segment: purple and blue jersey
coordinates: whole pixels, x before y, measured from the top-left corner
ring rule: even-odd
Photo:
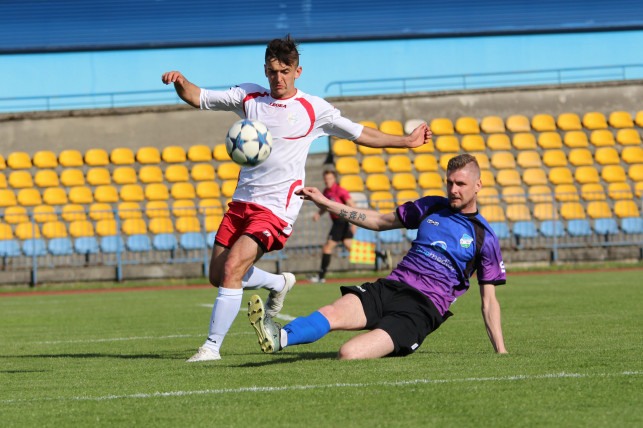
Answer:
[[[387,278],[399,281],[417,289],[428,297],[443,316],[456,298],[468,291],[470,278],[475,270],[479,284],[489,283],[497,285],[506,283],[506,274],[497,237],[488,223],[479,213],[465,214],[451,210],[445,197],[429,196],[402,205],[397,208],[397,214],[406,229],[418,229],[417,238],[413,241],[411,249]]]

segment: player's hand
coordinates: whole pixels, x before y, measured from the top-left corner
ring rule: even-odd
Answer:
[[[313,221],[317,222],[320,218],[321,217],[319,213],[316,213],[313,217]]]
[[[324,202],[328,200],[327,199],[320,190],[314,187],[305,187],[294,192],[304,200],[309,200],[315,203],[320,208],[325,208]]]
[[[178,71],[169,71],[171,72],[167,72],[162,75],[162,81],[164,84],[177,83],[181,86],[186,80],[182,73]]]
[[[408,147],[412,148],[421,146],[430,142],[432,137],[432,132],[429,126],[425,122],[414,129],[414,131],[410,135],[410,139],[411,141]]]

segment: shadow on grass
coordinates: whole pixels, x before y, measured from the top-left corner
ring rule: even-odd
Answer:
[[[103,358],[126,359],[161,359],[176,360],[185,359],[184,353],[178,354],[119,354],[97,353],[61,353],[59,354],[47,354],[25,355],[2,355],[0,358],[81,358]]]
[[[300,361],[317,360],[323,359],[328,360],[333,360],[337,358],[337,352],[302,352],[298,353],[276,354],[273,359],[267,361],[246,363],[233,366],[235,367],[244,368],[261,367],[279,364],[286,364]]]

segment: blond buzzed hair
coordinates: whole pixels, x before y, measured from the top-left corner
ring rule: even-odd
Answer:
[[[476,158],[470,154],[466,153],[454,157],[450,159],[447,165],[447,172],[459,170],[465,167],[470,164],[474,165],[475,172],[476,176],[476,180],[480,178],[480,168]]]

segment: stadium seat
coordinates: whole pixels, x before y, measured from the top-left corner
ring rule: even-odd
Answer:
[[[179,182],[173,184],[171,188],[171,195],[175,200],[182,199],[196,199],[196,192],[194,186],[191,182]]]
[[[509,137],[505,134],[493,134],[488,136],[487,141],[487,147],[491,150],[511,150],[512,148],[511,143]]]
[[[583,119],[583,126],[588,129],[592,130],[601,129],[607,129],[607,122],[605,117],[602,113],[598,112],[589,112],[584,114]]]
[[[493,231],[498,239],[508,239],[511,237],[508,225],[504,222],[491,222],[489,223]]]
[[[38,223],[42,223],[59,220],[58,219],[55,208],[53,206],[44,204],[46,205],[41,205],[34,207],[33,212],[33,216],[34,220]]]
[[[122,222],[121,227],[122,232],[129,236],[132,235],[143,234],[147,233],[147,226],[144,220],[140,218],[127,218]]]
[[[219,199],[203,199],[199,202],[198,207],[199,215],[204,215],[208,216],[217,215],[223,215],[224,211],[223,206]]]
[[[85,210],[82,205],[71,203],[63,206],[61,213],[61,217],[67,222],[82,220],[86,220],[86,214]]]
[[[10,173],[8,182],[11,187],[15,189],[20,189],[29,188],[33,187],[33,182],[31,174],[27,171],[21,170],[17,170],[19,171],[14,171]]]
[[[30,169],[33,165],[30,157],[27,153],[23,152],[13,152],[8,155],[6,162],[9,168],[14,169]]]
[[[107,185],[103,185],[101,186],[97,186],[94,191],[94,199],[98,202],[113,203],[119,201],[119,196],[118,191],[115,186]]]
[[[407,134],[411,134],[417,127],[426,122],[425,120],[416,118],[413,118],[406,120],[404,124],[404,132]]]
[[[411,172],[413,168],[411,160],[408,156],[402,155],[394,155],[389,158],[387,163],[389,171],[394,173],[399,172]]]
[[[621,228],[625,234],[643,234],[643,218],[639,217],[629,217],[621,219]],[[4,241],[0,241],[0,245],[1,243]]]
[[[516,164],[514,156],[511,152],[497,152],[492,155],[491,160],[491,165],[496,169],[516,169]]]
[[[394,244],[403,242],[404,237],[400,229],[391,229],[389,230],[381,231],[377,233],[379,239],[381,243],[386,244]]]
[[[592,232],[590,224],[587,220],[583,219],[572,219],[567,222],[567,231],[570,236],[578,237],[579,236],[591,236]]]
[[[336,160],[335,166],[337,173],[341,175],[352,174],[359,174],[360,170],[360,166],[358,160],[353,157],[343,157]]]
[[[339,183],[341,187],[345,189],[350,192],[364,192],[364,182],[361,176],[357,175],[345,175],[347,176],[342,176]]]
[[[99,252],[99,245],[97,239],[93,236],[85,236],[77,238],[74,242],[74,248],[76,253],[87,256],[91,254],[95,254]]]
[[[485,205],[480,208],[480,213],[489,223],[498,222],[506,222],[506,217],[503,208],[499,205]]]
[[[22,249],[24,255],[28,257],[39,256],[43,256],[47,254],[46,245],[43,239],[37,238],[35,239],[28,239],[23,242]]]
[[[92,204],[89,208],[89,218],[95,221],[107,219],[114,219],[114,214],[110,204],[101,202]]]
[[[42,198],[40,193],[37,189],[31,188],[24,189],[19,189],[17,196],[17,201],[19,205],[26,206],[34,206],[42,204]]]
[[[135,234],[127,237],[126,243],[126,247],[128,251],[135,252],[148,252],[152,250],[150,239],[147,235],[143,234]]]
[[[617,222],[615,218],[599,218],[594,221],[593,230],[599,235],[605,235],[618,234],[619,230]]]
[[[197,214],[196,209],[196,205],[192,199],[180,199],[182,200],[177,200],[172,203],[172,214],[174,217],[189,216],[196,216]]]
[[[565,232],[564,227],[562,222],[553,220],[546,220],[541,222],[539,229],[539,231],[543,236],[548,237],[560,237],[564,236]]]
[[[577,166],[589,166],[593,165],[594,161],[592,154],[588,149],[582,148],[578,148],[570,150],[569,155],[569,161],[572,165]]]
[[[206,238],[206,242],[208,246],[208,248],[213,248],[216,238],[216,231],[212,231],[212,232],[207,233]]]
[[[221,191],[218,183],[214,181],[202,181],[197,183],[196,188],[196,194],[200,199],[217,198],[221,196]]]
[[[17,224],[25,222],[29,222],[29,216],[25,207],[23,206],[13,206],[5,208],[3,217],[5,221],[10,224]]]
[[[134,184],[126,184],[121,187],[120,192],[120,200],[127,202],[139,202],[144,200],[144,195],[143,190],[140,185]]]
[[[531,132],[530,124],[528,118],[522,115],[512,115],[507,118],[506,124],[507,128],[510,132],[514,133]]]
[[[512,231],[513,235],[519,239],[524,238],[526,239],[531,238],[535,238],[539,235],[535,224],[531,221],[519,221],[513,224]]]
[[[599,175],[597,170],[592,166],[582,166],[577,168],[574,174],[574,177],[577,182],[582,184],[591,183],[599,183],[600,181]]]
[[[436,149],[441,152],[460,152],[460,145],[458,139],[452,135],[447,136],[439,136],[436,141]]]
[[[168,189],[166,185],[162,183],[152,183],[145,186],[145,199],[150,201],[157,200],[169,200],[169,193]]]
[[[524,170],[522,179],[524,183],[529,186],[540,185],[544,185],[548,184],[548,179],[544,170],[540,168],[528,168]]]
[[[52,151],[42,150],[36,152],[33,157],[33,165],[38,168],[56,168],[58,165],[58,161],[56,155]]]
[[[213,156],[214,160],[222,162],[228,162],[232,160],[227,152],[226,145],[224,144],[219,144],[214,147],[213,152]]]
[[[333,154],[340,157],[345,156],[357,156],[357,148],[356,144],[352,141],[345,139],[337,139],[333,144],[332,148],[333,150]]]
[[[61,166],[66,168],[71,167],[81,167],[84,165],[83,158],[81,154],[78,150],[67,149],[60,152],[59,154],[58,161]]]
[[[112,164],[117,165],[130,165],[135,163],[135,159],[134,154],[132,150],[128,148],[119,147],[112,150],[110,156],[110,160]]]
[[[643,182],[643,164],[635,164],[628,167],[628,176],[632,181],[637,182]],[[637,197],[641,197],[638,194]]]
[[[565,145],[570,148],[584,148],[589,146],[587,135],[582,131],[571,131],[565,133],[563,140]]]
[[[553,220],[558,218],[558,213],[554,205],[554,204],[546,202],[547,203],[538,203],[534,205],[533,212],[533,217],[540,221]]]
[[[142,218],[142,212],[138,203],[131,201],[126,201],[118,204],[117,211],[118,217],[122,220],[133,218]],[[169,216],[169,210],[168,213]]]
[[[350,192],[350,196],[353,201],[358,208],[368,208],[368,198],[365,193],[361,192]]]
[[[461,146],[463,150],[470,152],[483,152],[486,150],[486,146],[484,140],[482,136],[477,134],[469,134],[463,136],[461,142]]]
[[[444,181],[442,177],[439,173],[435,172],[426,172],[419,175],[418,184],[421,189],[441,189],[445,187]]]
[[[232,179],[237,180],[240,172],[240,166],[233,162],[225,162],[220,164],[217,171],[218,177],[222,180],[228,180]]]
[[[513,147],[518,150],[535,150],[537,147],[536,140],[533,134],[529,133],[518,133],[514,135],[512,141]]]
[[[553,202],[553,197],[552,192],[548,185],[531,185],[528,190],[528,200],[534,203],[543,202]]]
[[[60,184],[59,180],[58,175],[54,170],[48,169],[37,170],[34,177],[34,183],[39,187],[43,188],[54,187],[58,187]]]
[[[578,202],[580,199],[579,194],[577,189],[574,185],[570,184],[560,184],[555,187],[554,193],[556,201],[561,202]]]
[[[103,219],[96,222],[96,234],[100,237],[117,235],[118,233],[117,224],[116,220],[112,219]]]
[[[426,143],[420,146],[411,148],[411,152],[417,154],[428,153],[432,153],[436,150],[435,149],[432,138]]]
[[[634,125],[633,119],[629,113],[625,111],[613,111],[609,116],[609,126],[616,128],[632,128]]]
[[[123,238],[119,235],[108,235],[110,236],[105,236],[101,239],[100,244],[100,252],[108,254],[114,254],[120,252],[124,252],[125,248],[125,244]]]
[[[522,181],[520,175],[518,171],[514,169],[503,169],[498,172],[496,178],[497,183],[501,186],[505,187],[510,186],[520,186]]]
[[[212,182],[216,179],[216,175],[214,167],[208,163],[197,163],[192,167],[190,175],[193,181],[207,181]]]
[[[192,145],[188,150],[187,155],[188,159],[192,162],[210,162],[212,159],[212,152],[208,146],[204,145]]]
[[[415,168],[417,172],[438,171],[438,163],[436,157],[430,154],[419,154],[413,159],[413,163]]]
[[[574,113],[563,113],[558,116],[557,123],[558,128],[564,131],[568,131],[581,130],[582,126],[580,119],[578,115]]]
[[[37,238],[41,238],[40,228],[38,224],[34,223],[27,221],[29,222],[23,222],[15,225],[14,232],[15,236],[19,239],[23,241],[27,239]]]
[[[370,198],[370,204],[371,208],[377,211],[385,213],[393,211],[395,208],[395,199],[393,195],[388,191],[376,191],[371,193]]]
[[[68,197],[70,202],[78,204],[89,204],[95,201],[93,195],[91,188],[84,186],[76,186],[69,189]]]
[[[167,163],[184,163],[187,159],[186,152],[182,147],[178,146],[168,146],[163,149],[161,156],[162,160]]]
[[[85,178],[83,172],[79,169],[74,168],[70,168],[62,171],[60,175],[60,181],[62,185],[68,187],[81,186],[85,185]]]
[[[541,148],[546,150],[551,149],[558,149],[562,148],[563,144],[560,135],[556,132],[542,132],[538,137],[538,144]]]
[[[635,194],[637,198],[643,198],[643,181],[641,181],[636,183],[635,182],[634,188]]]
[[[456,121],[455,125],[455,129],[457,133],[462,134],[476,134],[480,132],[480,128],[476,119],[472,117],[459,117]]]
[[[155,165],[147,165],[140,168],[139,173],[139,178],[140,182],[145,184],[154,183],[162,183],[164,179],[163,177],[163,173],[160,167]]]
[[[12,228],[8,224],[0,222],[0,241],[12,239],[14,238],[13,232]]]
[[[16,205],[17,202],[15,194],[13,190],[5,189],[0,189],[0,207],[4,207]]]
[[[208,232],[218,231],[220,225],[223,219],[223,215],[207,215],[204,220],[205,226],[205,231]]]
[[[485,170],[486,170],[490,169],[491,163],[490,165],[490,161],[488,157],[485,153],[469,153],[475,157],[478,163],[480,169]]]
[[[623,182],[627,181],[627,176],[625,172],[624,168],[619,165],[608,165],[604,166],[601,172],[601,177],[605,182],[610,183]]]
[[[47,249],[49,253],[55,256],[65,256],[73,254],[74,250],[70,239],[66,237],[59,237],[48,240]]]
[[[410,173],[398,173],[393,176],[391,183],[392,187],[396,190],[415,190],[417,186],[417,183],[414,175]]]
[[[635,129],[621,129],[617,131],[616,139],[619,144],[624,145],[641,145],[641,138],[639,132]]]
[[[395,196],[396,201],[397,205],[401,205],[409,201],[414,201],[420,198],[420,197],[419,193],[415,190],[402,190],[398,192],[397,192]]]
[[[568,220],[579,219],[583,219],[586,217],[584,208],[580,203],[576,202],[565,202],[561,204],[560,213],[563,219]]]
[[[6,178],[4,174],[0,172],[0,189],[5,189],[8,187],[7,184]]]
[[[594,145],[598,147],[612,146],[615,145],[615,141],[614,136],[610,130],[603,129],[597,130],[591,132],[590,138],[590,142]]]
[[[358,150],[361,155],[366,156],[380,155],[384,153],[384,149],[380,148],[374,148],[361,145],[358,145]]]
[[[606,196],[605,191],[602,185],[597,183],[589,183],[587,184],[582,184],[580,192],[582,199],[588,201],[592,201],[605,200]]]
[[[543,132],[552,132],[557,130],[556,123],[554,119],[551,115],[547,114],[538,114],[532,117],[531,125],[534,131]]]
[[[638,111],[635,116],[635,124],[639,127],[643,127],[643,110],[639,111]]]
[[[366,187],[370,192],[377,191],[387,191],[391,189],[390,181],[387,175],[381,174],[370,174],[366,179]]]
[[[186,216],[177,218],[175,222],[175,227],[178,233],[201,232],[201,226],[199,220],[196,216]]]
[[[540,156],[538,152],[533,150],[527,150],[523,151],[520,151],[517,156],[516,161],[518,165],[522,168],[539,168],[542,166],[542,162]]]
[[[7,166],[4,158],[0,153],[0,170],[6,169]]]
[[[498,204],[500,201],[500,197],[498,191],[495,187],[484,187],[477,193],[477,202],[483,205],[492,204]]]
[[[622,149],[621,153],[621,157],[624,162],[628,164],[632,164],[643,163],[643,148],[638,146],[634,147],[626,147]]]
[[[42,195],[43,203],[50,205],[63,205],[68,203],[67,195],[64,189],[59,187],[52,187],[44,190]],[[2,199],[1,195],[0,199]]]
[[[189,172],[186,166],[182,164],[173,164],[166,167],[165,173],[165,177],[168,182],[172,183],[181,182],[185,182],[189,181],[190,177]]]
[[[137,150],[136,155],[136,161],[141,164],[159,164],[161,160],[159,150],[155,147],[142,147]],[[206,148],[209,156],[210,153],[209,148]]]
[[[637,217],[641,216],[637,203],[632,200],[619,200],[614,203],[614,213],[618,218]]]
[[[95,235],[93,224],[86,220],[76,220],[69,223],[69,234],[75,238],[93,236]]]
[[[148,201],[145,206],[145,212],[146,216],[150,219],[160,217],[170,217],[170,212],[168,204],[166,201]],[[141,216],[140,214],[135,218],[140,218]]]
[[[417,239],[417,233],[418,233],[417,229],[407,229],[405,234],[405,238],[410,242],[416,241],[414,240]]]
[[[224,197],[232,197],[236,189],[237,184],[237,180],[232,179],[230,180],[226,180],[222,183],[221,188],[221,192]]]
[[[619,154],[615,148],[611,147],[602,147],[597,149],[594,155],[597,163],[601,165],[616,164],[620,164],[620,158]]]
[[[194,250],[198,250],[206,248],[206,243],[203,234],[195,232],[188,232],[182,234],[179,240],[179,244],[181,248],[187,251]]]
[[[42,235],[48,239],[61,238],[66,238],[68,235],[66,224],[60,221],[50,221],[42,224]]]
[[[491,186],[495,186],[495,180],[494,176],[492,172],[488,170],[482,170],[481,173],[481,180],[483,187]]]
[[[505,125],[501,117],[497,116],[487,116],[482,118],[480,125],[480,129],[485,133],[491,134],[496,133],[504,133],[506,129],[505,130]]]
[[[401,122],[396,120],[385,120],[380,123],[379,129],[383,132],[388,134],[397,135],[399,136],[404,135],[404,131],[403,126]]]
[[[149,220],[149,229],[150,233],[157,235],[157,234],[174,233],[174,225],[172,221],[169,217],[155,217]]]
[[[567,158],[565,152],[562,150],[548,150],[543,153],[542,160],[545,166],[550,167],[560,167],[567,166]]]
[[[529,209],[526,204],[518,203],[507,204],[506,211],[506,216],[508,220],[514,222],[531,220],[531,214]]]
[[[630,200],[635,196],[629,183],[625,182],[617,182],[608,184],[608,193],[609,197],[613,200]]]
[[[452,121],[447,118],[434,118],[430,123],[430,128],[432,131],[433,135],[437,136],[444,135],[451,135],[455,133],[454,127]]]
[[[111,184],[111,177],[110,173],[108,169],[103,167],[96,167],[90,168],[87,172],[86,179],[88,184],[93,186],[106,185]]]
[[[155,235],[152,240],[152,246],[155,250],[160,251],[173,251],[177,249],[178,245],[175,235],[172,233],[161,233]]]
[[[527,199],[524,189],[521,186],[513,185],[511,186],[507,186],[503,187],[501,192],[502,194],[502,199],[505,203],[509,204],[520,203],[525,203]]]
[[[587,208],[587,213],[589,217],[593,219],[602,218],[612,218],[612,213],[610,207],[607,202],[603,201],[593,201],[588,203]]]

